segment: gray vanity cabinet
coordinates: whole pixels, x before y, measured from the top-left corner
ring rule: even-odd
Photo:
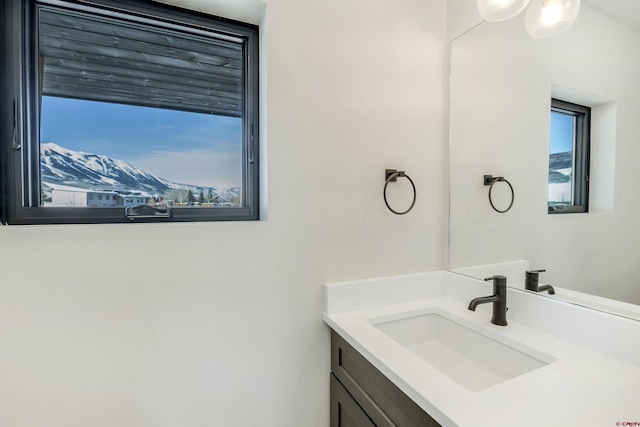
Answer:
[[[336,378],[334,374],[331,374],[330,393],[331,410],[330,419],[330,427],[376,427],[369,417],[348,392]]]
[[[341,337],[332,330],[331,335],[331,402],[330,427],[425,427],[440,426],[434,420]]]

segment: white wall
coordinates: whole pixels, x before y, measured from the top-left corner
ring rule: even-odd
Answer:
[[[479,12],[476,1],[462,0],[447,0],[447,26],[448,40],[451,41],[483,22],[483,19]]]
[[[543,281],[568,288],[640,304],[640,292],[635,267],[639,254],[640,224],[637,220],[638,203],[635,188],[640,180],[638,135],[640,131],[640,86],[636,83],[640,70],[640,35],[583,6],[577,22],[569,32],[547,40],[533,40],[524,31],[523,16],[505,23],[484,23],[454,41],[452,57],[452,173],[451,266],[458,267],[524,259],[529,260],[532,268],[547,268]],[[592,100],[596,105],[606,99],[607,105],[594,110],[592,147],[591,208],[590,214],[548,215],[546,211],[550,98],[560,85],[566,93]],[[513,210],[505,214],[494,213],[487,199],[488,188],[482,185],[483,174],[503,175],[513,184],[516,194]]]
[[[271,0],[267,7],[262,40],[266,47],[263,115],[267,156],[268,220],[254,223],[142,224],[78,226],[9,226],[0,228],[0,255],[3,277],[0,286],[0,425],[11,427],[127,426],[322,427],[328,426],[329,332],[321,319],[323,282],[443,269],[446,243],[445,144],[443,140],[444,56],[447,46],[445,0],[389,0],[349,1]],[[417,184],[418,198],[414,211],[404,216],[393,215],[385,208],[381,195],[385,167],[404,168]],[[406,203],[406,188],[399,182],[390,195],[396,204]]]

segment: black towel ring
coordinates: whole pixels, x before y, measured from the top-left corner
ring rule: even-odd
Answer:
[[[509,211],[513,205],[515,197],[514,190],[510,182],[503,177],[494,177],[491,175],[484,175],[484,186],[489,185],[488,197],[491,206],[496,212],[501,213],[505,213]],[[497,209],[493,203],[492,198],[492,190],[496,182],[505,182],[509,186],[511,193],[511,200],[509,205],[506,209],[502,210]]]
[[[403,215],[411,211],[415,204],[417,195],[416,188],[412,180],[404,171],[400,171],[393,169],[385,169],[385,183],[383,191],[383,195],[384,201],[388,209],[395,214],[399,215]],[[402,212],[399,212],[395,210],[389,205],[386,194],[387,188],[389,182],[396,182],[398,177],[405,177],[410,183],[412,187],[413,191],[413,199],[411,204],[408,209]]]

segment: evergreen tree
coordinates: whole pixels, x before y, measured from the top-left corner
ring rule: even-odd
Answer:
[[[190,205],[196,202],[196,199],[191,189],[189,189],[186,202]]]
[[[199,196],[198,201],[200,205],[204,204],[205,202],[205,198],[204,193],[201,189]]]

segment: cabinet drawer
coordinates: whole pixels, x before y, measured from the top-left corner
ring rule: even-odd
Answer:
[[[376,427],[376,426],[348,392],[336,378],[335,375],[331,374],[330,385],[330,427]]]
[[[332,330],[331,341],[331,369],[337,378],[372,420],[376,426],[423,427],[439,427],[439,424],[398,388],[340,336]]]

